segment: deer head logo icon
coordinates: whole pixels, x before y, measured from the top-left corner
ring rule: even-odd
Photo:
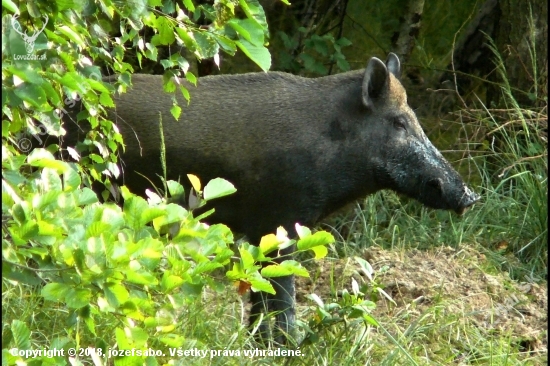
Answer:
[[[38,31],[34,31],[32,35],[26,34],[29,31],[23,32],[20,24],[17,20],[19,16],[17,14],[12,17],[11,23],[14,30],[21,35],[25,43],[25,47],[28,54],[34,51],[35,42],[38,36],[45,28],[47,24],[49,19],[47,15],[44,15],[44,21],[42,29]]]

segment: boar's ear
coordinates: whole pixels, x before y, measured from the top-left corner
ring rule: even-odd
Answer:
[[[388,69],[396,78],[400,78],[401,71],[399,58],[398,57],[395,53],[389,53],[386,61],[386,65]]]
[[[370,60],[365,71],[362,87],[362,96],[364,105],[369,108],[373,108],[376,99],[384,95],[389,88],[389,73],[387,67],[380,59],[373,57]]]

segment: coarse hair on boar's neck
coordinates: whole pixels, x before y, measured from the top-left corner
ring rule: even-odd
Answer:
[[[132,88],[115,98],[116,107],[110,113],[111,119],[117,123],[126,144],[126,150],[122,157],[122,183],[138,194],[143,194],[146,188],[163,187],[158,177],[162,175],[160,152],[159,111],[162,117],[168,179],[186,181],[183,177],[190,172],[205,182],[218,177],[228,179],[238,189],[235,194],[208,202],[204,209],[215,208],[215,213],[206,220],[210,223],[224,223],[237,232],[245,234],[252,243],[259,243],[260,238],[282,226],[294,234],[295,224],[312,225],[324,217],[351,202],[382,189],[390,189],[413,198],[432,208],[452,210],[460,214],[479,199],[464,183],[459,175],[427,138],[414,113],[408,105],[406,92],[399,80],[400,62],[396,54],[390,53],[385,63],[374,57],[370,59],[366,69],[312,79],[275,72],[200,77],[197,87],[183,82],[192,97],[189,104],[177,92],[178,102],[183,109],[178,121],[171,116],[172,96],[163,91],[163,76],[132,75]],[[294,337],[295,303],[294,278],[288,276],[274,279],[275,296],[251,292],[251,325],[255,323],[262,312],[276,312],[275,341],[284,344]],[[269,333],[268,326],[261,324],[258,333],[262,336]],[[293,247],[283,250],[283,255],[291,255]]]

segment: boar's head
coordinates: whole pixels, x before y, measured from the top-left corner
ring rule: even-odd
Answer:
[[[387,188],[416,199],[427,206],[437,209],[449,209],[461,214],[480,198],[466,186],[462,179],[427,137],[419,123],[415,114],[408,104],[406,92],[399,80],[400,70],[400,62],[395,54],[390,53],[386,64],[376,58],[371,59],[366,69],[362,87],[363,104],[367,107],[370,121],[377,121],[369,132],[371,165],[378,188],[383,189]]]

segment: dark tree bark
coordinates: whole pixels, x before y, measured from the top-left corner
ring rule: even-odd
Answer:
[[[467,92],[472,86],[471,79],[464,74],[474,75],[496,83],[502,83],[502,79],[495,70],[495,64],[496,56],[490,48],[488,36],[492,39],[502,59],[509,85],[513,88],[513,94],[520,105],[529,106],[537,106],[544,102],[543,96],[547,95],[547,72],[548,68],[547,37],[548,28],[547,24],[548,6],[546,0],[487,0],[480,9],[477,15],[472,21],[455,47],[454,56],[454,70],[459,72],[457,79],[457,84],[462,91]],[[486,101],[487,105],[501,105],[501,89],[494,84],[487,85]],[[448,74],[442,78],[449,79]]]
[[[527,1],[523,0],[499,0],[501,14],[496,31],[495,38],[496,45],[503,58],[510,84],[514,87],[530,94],[514,93],[520,103],[530,105],[542,103],[542,96],[547,94],[548,46],[547,42],[548,26],[548,4],[546,0]]]

